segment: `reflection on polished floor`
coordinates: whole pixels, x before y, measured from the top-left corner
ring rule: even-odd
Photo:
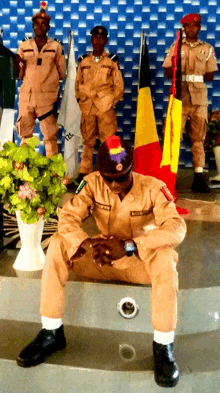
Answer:
[[[5,248],[0,254],[1,295],[0,300],[1,317],[0,324],[0,376],[0,393],[17,392],[95,392],[144,392],[159,392],[163,390],[156,385],[153,379],[152,362],[152,332],[150,308],[150,286],[117,283],[89,282],[80,282],[72,275],[67,285],[67,302],[64,323],[68,345],[66,350],[53,355],[44,364],[28,370],[17,368],[15,358],[22,347],[31,340],[40,329],[39,309],[40,287],[40,276],[31,279],[18,276],[12,267],[18,251]],[[193,194],[190,189],[193,173],[189,171],[181,171],[178,180],[178,195],[177,206],[188,209],[190,213],[184,216],[187,224],[187,235],[185,241],[178,247],[179,257],[178,271],[180,285],[178,307],[178,327],[176,333],[175,352],[180,368],[181,376],[179,384],[172,391],[176,393],[215,393],[219,392],[220,376],[219,320],[220,306],[219,294],[220,284],[219,262],[220,258],[220,189],[213,189],[210,194]],[[117,310],[118,301],[127,296],[134,298],[140,308],[137,316],[130,320],[121,317]],[[84,229],[91,235],[97,232],[93,219],[89,218],[84,224]],[[72,194],[66,194],[65,199],[71,198]]]

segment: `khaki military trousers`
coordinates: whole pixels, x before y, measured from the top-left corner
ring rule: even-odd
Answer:
[[[102,143],[104,142],[108,136],[114,135],[117,131],[117,121],[116,114],[113,108],[101,114],[96,107],[92,105],[90,113],[86,115],[82,113],[81,120],[81,132],[83,140],[83,152],[81,157],[80,172],[83,173],[90,173],[92,170],[92,158],[97,135]]]
[[[64,316],[65,298],[64,288],[68,279],[69,273],[73,270],[76,276],[90,278],[107,281],[120,281],[138,284],[147,284],[151,283],[152,287],[151,295],[152,317],[152,322],[154,329],[162,332],[166,332],[174,330],[176,326],[177,314],[177,303],[178,277],[176,269],[178,258],[177,253],[170,247],[162,247],[155,250],[150,250],[146,252],[146,258],[144,261],[134,256],[130,257],[124,257],[117,261],[116,267],[105,266],[101,267],[94,263],[91,256],[87,253],[75,263],[72,269],[70,266],[67,253],[63,245],[61,236],[58,234],[53,234],[47,253],[41,282],[42,286],[40,312],[41,315],[51,318],[60,318]]]
[[[193,164],[194,168],[197,167],[205,167],[205,160],[204,143],[207,127],[207,106],[205,105],[199,106],[201,105],[193,105],[190,104],[182,106],[182,133],[183,131],[188,117],[190,121],[190,128],[189,132],[191,141],[191,150],[193,158]]]
[[[19,104],[19,113],[18,120],[16,125],[18,130],[19,136],[24,140],[33,136],[36,118],[44,115],[49,112],[53,109],[53,105],[46,105],[46,102],[44,107],[37,107],[31,100],[28,104],[21,101]],[[44,141],[46,152],[46,156],[50,157],[58,153],[57,140],[57,120],[53,114],[40,121],[40,128],[42,133],[44,137]]]

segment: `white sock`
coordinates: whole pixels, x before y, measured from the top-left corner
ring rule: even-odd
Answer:
[[[162,332],[155,330],[154,331],[154,341],[160,344],[166,345],[170,344],[174,342],[174,331],[166,332]]]
[[[195,173],[203,173],[203,167],[195,167],[194,170]]]
[[[63,323],[62,324],[62,319],[60,318],[50,318],[43,316],[41,317],[42,323],[43,330],[44,329],[51,330],[58,329]]]

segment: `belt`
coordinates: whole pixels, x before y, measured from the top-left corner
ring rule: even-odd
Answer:
[[[186,74],[188,75],[182,75],[182,81],[191,82],[204,82],[204,77],[201,75],[192,75]]]

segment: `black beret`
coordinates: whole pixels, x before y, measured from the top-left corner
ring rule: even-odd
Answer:
[[[106,37],[108,36],[108,32],[106,28],[102,26],[95,26],[90,32],[91,35],[102,35]]]
[[[109,136],[106,141],[102,143],[98,152],[97,160],[98,166],[99,171],[105,173],[103,172],[110,173],[118,173],[119,169],[117,169],[119,163],[121,164],[122,172],[126,173],[132,169],[133,159],[133,149],[127,141],[122,139],[117,136]],[[111,153],[110,155],[109,143],[112,143],[113,150],[117,150],[117,146],[121,146],[124,152],[124,156],[120,157],[120,153],[116,162]]]

